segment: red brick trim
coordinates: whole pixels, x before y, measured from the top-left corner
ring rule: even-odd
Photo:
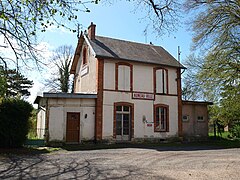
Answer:
[[[95,139],[98,140],[102,140],[103,118],[103,87],[104,69],[104,59],[97,59],[97,67],[96,71],[97,77],[96,76],[97,84],[97,94],[96,105],[95,122]]]
[[[113,115],[114,113],[113,129],[113,137],[116,138],[116,107],[119,106],[128,106],[130,107],[131,123],[131,128],[130,137],[130,141],[133,137],[134,139],[134,105],[133,103],[123,102],[115,102],[114,104],[114,108]]]
[[[165,104],[155,104],[154,107],[154,114],[153,112],[154,116],[154,132],[169,132],[169,106]],[[163,107],[167,109],[167,117],[166,126],[166,130],[162,131],[164,130],[156,130],[156,109],[159,107]]]
[[[154,83],[153,81],[154,89],[154,93],[157,94],[169,94],[169,82],[168,73],[168,69],[161,67],[154,67],[153,70],[153,79]],[[166,87],[167,91],[166,93],[155,93],[157,92],[156,89],[156,71],[160,69],[167,71],[166,72],[166,74],[167,78],[166,76],[167,81],[166,83],[167,89]],[[163,72],[163,76],[164,77],[164,74]],[[163,80],[165,79],[163,78]]]
[[[129,66],[130,68],[130,93],[133,89],[133,65],[129,63],[125,62],[117,62],[115,65],[115,90],[118,91],[118,68],[120,65]]]
[[[182,97],[181,82],[181,68],[178,68],[177,71],[177,86],[178,102],[178,133],[179,137],[182,137]]]

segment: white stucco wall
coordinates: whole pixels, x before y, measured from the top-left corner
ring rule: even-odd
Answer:
[[[113,137],[113,131],[114,109],[114,102],[126,102],[134,104],[134,138],[165,138],[177,135],[178,131],[178,110],[177,87],[177,83],[176,79],[177,77],[176,68],[166,67],[163,68],[168,69],[168,83],[169,95],[155,95],[155,100],[148,100],[132,99],[132,93],[112,91],[104,91],[103,98],[103,139],[109,139]],[[156,65],[152,65],[139,63],[135,62],[130,62],[133,66],[133,92],[154,93],[154,68],[162,66]],[[154,104],[164,104],[169,106],[169,132],[154,132]],[[115,90],[115,63],[122,62],[114,60],[104,60],[104,89],[109,90]],[[146,116],[147,123],[143,123],[143,116]],[[147,126],[147,124],[152,124],[152,126]]]
[[[169,66],[168,71],[168,76],[169,90],[169,94],[173,94],[177,95],[177,70],[174,68],[170,68]]]
[[[114,108],[114,102],[128,102],[134,104],[134,138],[166,138],[172,136],[176,136],[178,132],[178,109],[177,96],[163,96],[157,95],[155,101],[151,100],[132,99],[132,93],[104,91],[103,114],[103,139],[109,139],[113,137],[113,130]],[[164,104],[169,106],[169,132],[154,132],[154,104]],[[143,123],[143,116],[146,116],[147,123]],[[147,124],[152,124],[152,126],[147,126]]]
[[[49,141],[65,141],[66,137],[66,128],[67,112],[79,112],[80,114],[80,135],[79,139],[82,140],[93,140],[94,138],[95,116],[95,99],[63,99],[57,98],[59,99],[49,99],[48,103],[49,111]]]
[[[148,92],[153,93],[153,66],[145,64],[135,63],[133,63],[133,91],[144,92]]]
[[[132,62],[129,63],[133,65],[133,91],[140,92],[146,92],[153,93],[154,91],[154,84],[153,68],[156,67],[162,67],[159,65],[152,65],[140,63]],[[109,60],[104,60],[104,89],[114,90],[115,88],[115,65],[117,62],[121,62],[123,61]],[[177,83],[176,78],[177,80],[177,75],[176,68],[168,67],[163,67],[167,69],[168,69],[168,84],[169,94],[173,95],[177,95]]]
[[[75,88],[75,93],[80,92],[96,92],[96,71],[97,69],[96,64],[96,60],[90,48],[86,46],[88,45],[84,42],[83,47],[87,47],[87,64],[82,65],[82,57],[83,53],[82,52],[80,53],[81,55],[79,58],[79,59],[76,70],[76,78],[75,83],[76,81]],[[83,50],[84,49],[80,50],[83,51]]]

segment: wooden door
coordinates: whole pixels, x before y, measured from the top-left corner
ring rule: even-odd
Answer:
[[[80,113],[72,112],[68,112],[67,115],[67,119],[66,136],[66,142],[77,143],[79,143],[80,127]]]

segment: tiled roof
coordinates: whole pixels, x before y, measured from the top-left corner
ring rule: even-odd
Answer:
[[[145,44],[115,39],[106,37],[96,36],[94,40],[90,40],[88,37],[88,39],[95,53],[97,58],[119,59],[123,60],[155,64],[164,65],[168,66],[186,68],[180,64],[176,59],[163,48],[160,46],[156,46],[149,44]]]

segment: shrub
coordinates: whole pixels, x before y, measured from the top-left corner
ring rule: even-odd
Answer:
[[[29,118],[31,115],[32,109],[33,109],[32,105],[27,102],[23,100],[12,98],[6,98],[1,102],[0,107],[0,147],[19,147],[23,145],[23,144],[26,140],[29,128]]]
[[[240,138],[240,124],[236,124],[236,126],[235,124],[233,128],[232,131],[233,136],[238,137],[236,138]]]

